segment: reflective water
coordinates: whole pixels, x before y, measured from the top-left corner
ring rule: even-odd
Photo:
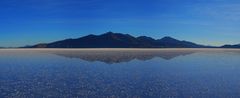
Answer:
[[[78,98],[86,97],[91,98],[95,97],[100,98],[164,98],[240,98],[240,50],[208,49],[179,49],[137,50],[131,50],[117,49],[113,50],[109,49],[95,50],[79,50],[0,50],[0,98],[40,98],[44,97],[53,98]]]

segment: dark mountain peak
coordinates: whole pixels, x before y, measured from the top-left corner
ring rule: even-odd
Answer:
[[[205,48],[206,46],[196,44],[192,42],[186,41],[177,40],[177,39],[167,36],[165,37],[164,37],[161,39],[157,40],[159,46],[166,48]]]
[[[144,36],[140,36],[136,38],[139,40],[148,41],[146,40],[150,41],[154,41],[156,40],[150,37]]]
[[[118,36],[116,35],[120,36],[118,35],[125,36],[132,36],[128,34],[118,33],[111,32],[107,32],[99,36]]]
[[[164,37],[160,39],[158,40],[160,41],[169,42],[173,42],[180,41],[176,39],[169,36],[165,36],[167,37]]]
[[[169,36],[165,36],[167,37],[163,37],[162,39],[169,39],[176,40],[176,39]]]
[[[153,38],[145,36],[140,36],[136,38],[140,39],[153,39]]]
[[[166,36],[161,39],[175,39],[169,36]]]
[[[97,35],[91,34],[90,34],[87,36],[94,37]]]
[[[135,40],[136,38],[128,34],[118,33],[108,32],[106,33],[105,33],[101,35],[99,35],[99,37],[106,38],[108,38],[120,40],[127,40],[125,41],[130,40]]]
[[[98,36],[111,36],[116,34],[118,34],[110,31],[105,33],[101,35]]]
[[[101,35],[98,36],[109,36],[114,37],[112,36],[120,35],[120,33],[107,32]]]
[[[110,31],[108,32],[104,33],[106,34],[114,34],[114,32]]]

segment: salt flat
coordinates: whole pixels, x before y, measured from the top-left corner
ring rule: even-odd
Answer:
[[[240,96],[239,90],[240,72],[240,49],[194,48],[164,48],[159,49],[139,48],[101,48],[69,49],[44,49],[40,48],[36,49],[0,49],[0,98],[23,98],[27,97],[34,98],[40,98],[48,96],[59,98],[63,97],[70,98],[78,97],[83,98],[87,97],[92,98],[100,97],[101,98],[105,98],[114,96],[118,98],[170,98],[168,97],[177,98],[217,98],[224,97],[239,98]]]

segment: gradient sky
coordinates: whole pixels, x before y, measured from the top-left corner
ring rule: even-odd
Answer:
[[[178,39],[192,41],[200,44],[211,45],[236,44],[240,43],[240,0],[0,0],[0,46],[19,46],[30,45],[42,42],[49,42],[69,38],[76,38],[90,34],[101,34],[109,31],[127,33],[137,36],[144,35],[156,38],[160,38],[166,36],[171,36]]]

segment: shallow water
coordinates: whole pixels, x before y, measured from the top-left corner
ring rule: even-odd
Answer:
[[[104,50],[76,50],[0,50],[0,98],[40,98],[44,97],[55,98],[74,98],[91,97],[104,98],[108,97],[117,98],[175,98],[240,98],[240,50],[208,49],[174,49],[138,50],[126,50],[122,49]]]

